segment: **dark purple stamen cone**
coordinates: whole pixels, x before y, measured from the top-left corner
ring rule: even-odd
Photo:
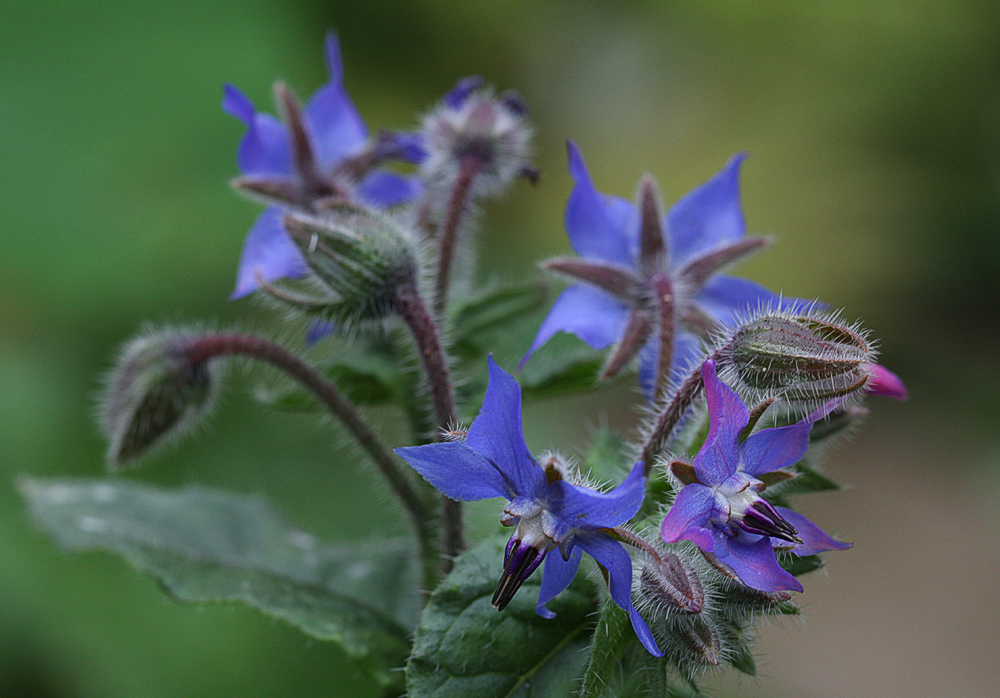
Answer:
[[[760,499],[747,509],[739,526],[744,530],[751,533],[760,534],[796,543],[804,542],[799,538],[797,529],[783,519],[777,511],[766,500]]]
[[[507,606],[526,579],[530,576],[543,560],[544,556],[538,549],[512,537],[508,543],[505,555],[504,571],[499,581],[492,600],[492,605],[499,610],[503,610]]]

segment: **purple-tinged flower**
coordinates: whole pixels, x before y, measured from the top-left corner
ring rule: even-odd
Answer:
[[[880,364],[872,365],[870,376],[867,383],[867,394],[886,397],[904,402],[908,397],[908,391],[900,377]]]
[[[767,592],[784,590],[803,591],[801,584],[777,563],[774,548],[789,549],[800,557],[822,551],[848,549],[852,544],[836,541],[804,516],[786,508],[773,506],[760,496],[767,474],[793,466],[807,451],[812,423],[826,414],[821,410],[792,425],[761,430],[746,438],[746,432],[751,426],[751,412],[734,391],[718,379],[714,361],[709,360],[702,369],[710,419],[710,430],[704,445],[694,460],[693,471],[684,474],[687,481],[662,523],[661,532],[664,542],[671,543],[684,539],[692,541],[749,586]]]
[[[529,159],[532,130],[528,122],[528,108],[516,91],[507,91],[497,95],[476,75],[459,80],[443,98],[441,104],[424,118],[421,134],[427,154],[421,165],[425,180],[429,183],[431,199],[450,192],[458,182],[467,179],[462,185],[475,199],[499,193],[518,176],[524,176],[534,181],[538,176]]]
[[[499,497],[509,500],[500,523],[517,527],[506,548],[503,571],[492,604],[502,611],[523,583],[545,560],[536,611],[546,619],[555,615],[544,605],[568,587],[575,576],[584,551],[607,570],[612,601],[628,613],[641,643],[654,655],[662,656],[648,627],[631,601],[632,564],[627,551],[607,531],[626,522],[636,514],[644,497],[643,463],[637,463],[625,480],[609,493],[600,492],[567,481],[557,459],[549,459],[543,468],[529,452],[523,436],[520,386],[489,357],[489,385],[479,415],[468,430],[465,440],[397,449],[397,453],[446,496],[459,500],[471,501]]]
[[[280,200],[308,207],[317,201],[330,196],[353,196],[376,207],[387,207],[411,201],[420,193],[418,180],[373,169],[380,163],[393,158],[420,162],[425,155],[420,137],[415,134],[382,134],[370,144],[366,127],[343,86],[343,68],[338,39],[331,32],[326,39],[326,59],[331,79],[301,108],[288,90],[279,84],[275,92],[286,123],[270,115],[257,112],[251,101],[237,88],[226,83],[222,109],[244,122],[248,128],[238,147],[238,164],[243,176],[236,184],[241,189],[269,200]],[[232,298],[239,298],[257,290],[259,278],[267,282],[305,275],[307,268],[298,250],[283,229],[281,208],[271,206],[255,221],[246,239]]]
[[[565,225],[571,244],[580,258],[557,258],[545,262],[543,266],[585,283],[571,286],[560,295],[538,332],[525,360],[559,331],[572,333],[597,350],[615,344],[603,372],[604,379],[615,375],[639,353],[640,378],[647,393],[652,395],[672,373],[686,368],[700,350],[700,340],[739,313],[758,306],[781,307],[800,302],[783,300],[758,284],[718,273],[769,244],[765,237],[745,237],[745,223],[739,200],[739,169],[745,155],[736,155],[715,177],[686,195],[661,218],[656,187],[650,177],[642,179],[637,204],[596,191],[576,143],[568,140],[569,170],[575,182],[565,213]]]

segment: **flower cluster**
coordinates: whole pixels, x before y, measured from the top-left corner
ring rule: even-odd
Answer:
[[[234,496],[215,509],[192,516],[186,496],[172,525],[164,493],[128,495],[127,500],[157,502],[153,519],[138,505],[144,545],[173,539],[152,529],[183,530],[186,545],[170,546],[165,560],[197,559],[184,576],[193,580],[207,568],[217,584],[329,641],[341,642],[386,695],[430,696],[453,679],[455,694],[513,695],[526,677],[545,676],[541,665],[591,642],[590,662],[573,684],[584,695],[597,695],[612,678],[629,675],[644,686],[621,694],[686,694],[702,671],[721,662],[752,675],[752,624],[764,614],[797,613],[790,592],[804,591],[797,577],[824,564],[818,553],[849,548],[792,508],[795,495],[838,488],[819,468],[816,446],[858,424],[867,394],[905,399],[903,381],[878,363],[869,333],[814,303],[785,298],[725,271],[770,243],[747,233],[738,190],[742,153],[663,213],[656,183],[644,176],[635,203],[597,191],[576,143],[567,142],[572,184],[564,224],[575,256],[550,259],[541,266],[572,280],[538,325],[544,285],[477,285],[470,226],[482,203],[524,178],[535,181],[527,107],[517,92],[495,92],[476,77],[462,79],[409,131],[369,133],[345,90],[339,43],[332,33],[325,42],[329,80],[304,105],[280,82],[274,89],[280,119],[258,111],[242,91],[225,85],[223,108],[247,127],[238,147],[236,189],[268,205],[246,237],[233,298],[263,291],[312,323],[311,340],[335,330],[339,336],[307,357],[271,338],[247,332],[163,328],[129,342],[109,378],[101,413],[112,469],[134,464],[192,430],[210,411],[231,357],[266,363],[294,381],[261,398],[276,408],[322,409],[340,423],[376,469],[413,530],[392,557],[363,546],[321,552],[309,539],[309,555],[271,519],[259,526],[260,502],[241,512]],[[584,392],[636,364],[646,399],[634,442],[602,430],[578,466],[557,455],[535,458],[523,433],[522,401],[561,391]],[[468,547],[462,502],[505,499],[499,523],[513,530],[500,560],[501,538]],[[571,333],[596,350],[612,347],[598,376],[592,357],[538,350],[559,332]],[[244,542],[267,539],[253,569],[289,593],[262,592],[246,578]],[[539,569],[535,614],[511,601]],[[533,362],[520,383],[504,369],[520,357]],[[586,566],[596,568],[597,586],[574,578]],[[82,503],[58,520],[86,521]],[[332,573],[333,561],[356,560],[347,574]],[[382,169],[388,163],[409,163],[407,176]],[[387,430],[370,421],[388,416],[397,423]],[[535,336],[527,351],[514,338]],[[480,408],[467,431],[458,426]],[[222,550],[231,536],[239,553]],[[551,672],[567,679],[568,663]]]
[[[523,436],[520,386],[489,357],[489,385],[479,414],[462,441],[396,449],[397,453],[433,485],[450,498],[467,501],[501,497],[509,501],[500,520],[503,525],[516,528],[507,545],[502,575],[491,603],[502,611],[526,579],[545,561],[536,612],[545,617],[555,617],[544,605],[571,584],[581,561],[581,551],[589,553],[608,573],[612,600],[628,614],[639,638],[651,654],[661,654],[649,629],[631,601],[632,569],[628,554],[613,535],[614,529],[630,520],[638,511],[644,496],[643,463],[636,463],[626,479],[611,492],[602,493],[573,482],[557,461],[550,459],[543,468],[528,450]]]
[[[559,331],[572,333],[597,350],[615,345],[602,374],[605,379],[613,376],[639,354],[641,383],[649,396],[665,381],[693,363],[710,332],[748,308],[788,306],[799,303],[786,301],[756,283],[719,273],[768,245],[766,237],[745,237],[745,223],[739,199],[739,171],[745,155],[735,155],[721,172],[677,202],[665,215],[661,215],[655,183],[648,177],[641,181],[637,204],[596,191],[577,145],[568,141],[569,169],[575,184],[565,211],[565,225],[571,245],[581,258],[551,258],[542,265],[579,282],[564,290],[541,326],[525,360]]]

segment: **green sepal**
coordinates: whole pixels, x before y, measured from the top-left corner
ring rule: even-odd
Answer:
[[[526,698],[530,696],[567,697],[572,695],[586,659],[596,601],[595,587],[582,574],[547,606],[558,615],[552,619],[544,619],[534,611],[541,579],[540,570],[528,579],[504,611],[499,612],[491,606],[491,599],[503,565],[504,541],[495,540],[482,543],[458,558],[452,571],[432,594],[423,612],[415,635],[412,654],[406,668],[407,696],[411,698]]]
[[[419,607],[416,563],[409,540],[359,548],[328,545],[290,526],[264,498],[220,492],[194,486],[170,492],[122,480],[23,480],[19,484],[34,520],[68,550],[104,550],[117,553],[139,569],[153,576],[170,596],[181,602],[241,602],[295,625],[310,636],[337,644],[365,675],[386,691],[403,691],[402,666],[409,651],[410,635]]]
[[[757,676],[756,664],[749,647],[745,642],[736,642],[729,648],[726,656],[726,660],[732,667],[741,672],[750,676]]]
[[[772,504],[789,508],[788,497],[790,496],[818,492],[840,490],[840,486],[825,476],[810,467],[803,462],[799,462],[794,466],[795,477],[768,486],[762,494]]]
[[[782,568],[791,574],[796,577],[806,574],[822,567],[824,563],[818,554],[806,556],[800,556],[786,552],[777,552],[777,559]]]

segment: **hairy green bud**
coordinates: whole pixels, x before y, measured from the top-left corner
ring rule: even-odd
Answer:
[[[190,359],[189,350],[199,335],[186,331],[169,328],[147,331],[127,343],[122,350],[119,359],[107,378],[100,405],[99,421],[109,442],[108,459],[110,468],[116,469],[133,464],[159,446],[181,437],[202,421],[213,405],[219,380],[218,371],[207,361]]]
[[[334,295],[327,309],[329,315],[336,320],[363,320],[380,319],[395,311],[399,292],[415,287],[418,269],[416,247],[407,232],[390,216],[357,204],[337,201],[328,204],[323,211],[315,215],[289,214],[284,218],[284,225],[315,276]]]
[[[777,396],[786,403],[805,408],[815,407],[837,398],[863,395],[874,365],[875,352],[864,331],[840,321],[837,316],[777,311],[765,311],[740,324],[722,343],[717,355],[720,376],[750,403]]]

